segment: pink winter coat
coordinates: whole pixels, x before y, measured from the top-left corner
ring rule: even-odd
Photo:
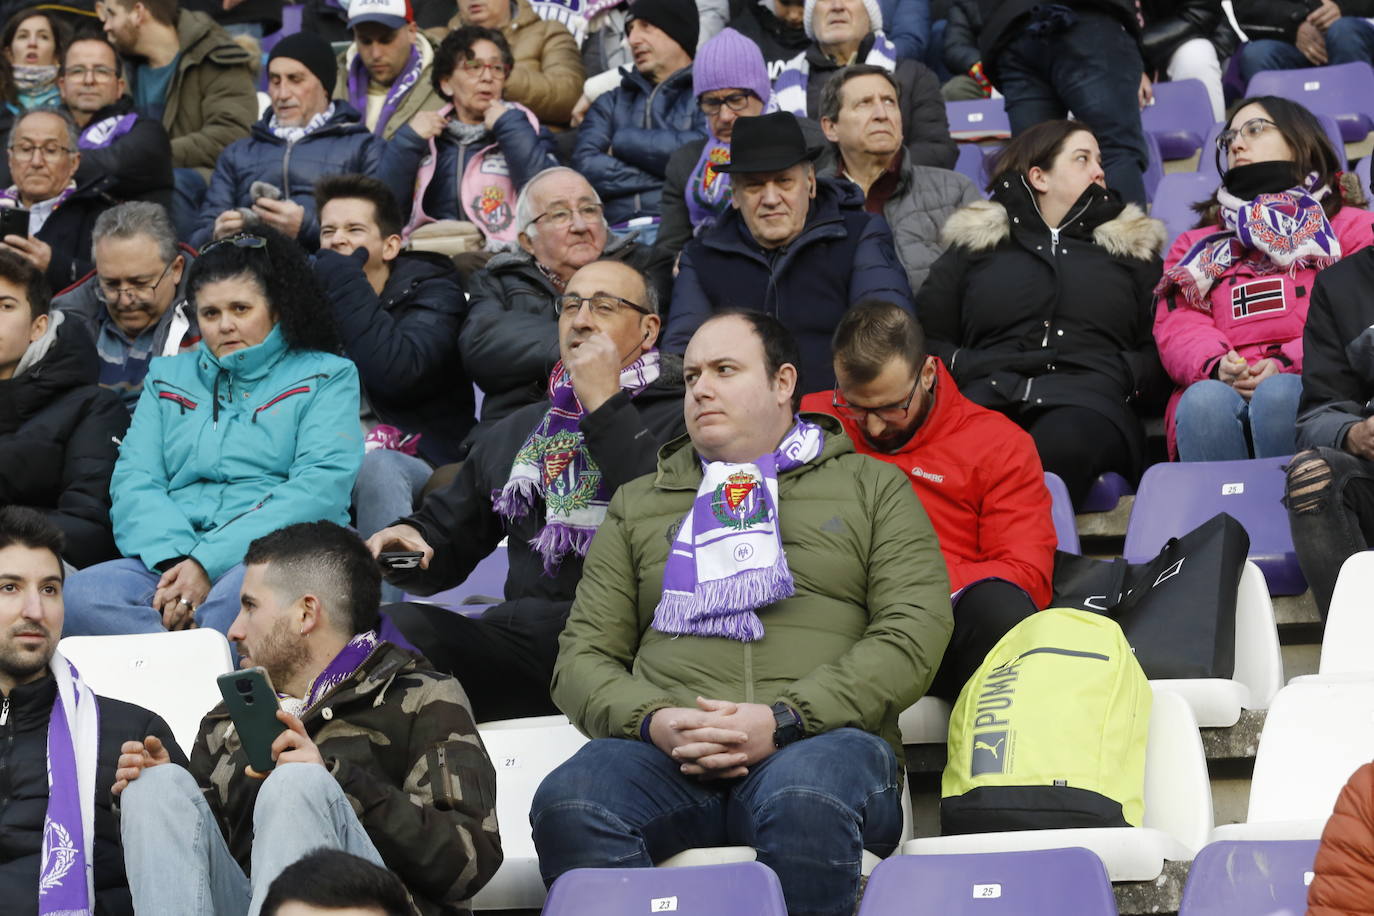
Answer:
[[[1166,410],[1166,430],[1170,457],[1176,459],[1175,418],[1176,406],[1186,386],[1211,377],[1216,363],[1232,348],[1250,363],[1262,358],[1274,358],[1284,373],[1302,374],[1303,332],[1316,268],[1298,268],[1294,273],[1257,274],[1254,260],[1247,258],[1237,263],[1209,290],[1210,314],[1190,307],[1178,291],[1158,299],[1153,331],[1162,365],[1176,385]],[[1344,205],[1330,221],[1344,257],[1374,243],[1374,212]],[[1165,271],[1175,266],[1200,239],[1221,229],[1218,225],[1187,231],[1177,238],[1165,258]]]

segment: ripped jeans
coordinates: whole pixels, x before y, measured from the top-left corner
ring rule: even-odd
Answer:
[[[1341,450],[1321,447],[1304,450],[1295,456],[1288,467],[1285,503],[1299,564],[1311,588],[1323,620],[1327,615],[1340,569],[1347,558],[1374,545],[1374,463]]]

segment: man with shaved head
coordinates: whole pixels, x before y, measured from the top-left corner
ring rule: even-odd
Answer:
[[[640,272],[625,263],[602,259],[581,266],[552,301],[561,358],[545,381],[547,400],[517,410],[483,434],[450,487],[431,493],[418,512],[370,537],[371,551],[421,551],[420,568],[390,572],[388,579],[412,593],[429,594],[459,585],[507,537],[510,572],[503,600],[475,619],[424,603],[391,605],[386,610],[402,633],[441,669],[461,678],[480,721],[555,713],[548,691],[558,640],[581,575],[582,559],[617,487],[653,469],[657,448],[684,432],[680,360],[655,348],[661,321],[656,293]]]

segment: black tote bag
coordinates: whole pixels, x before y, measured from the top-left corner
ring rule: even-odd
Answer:
[[[1105,614],[1118,622],[1149,679],[1203,678],[1231,678],[1234,674],[1235,623],[1237,590],[1250,542],[1244,527],[1229,514],[1220,513],[1182,537],[1170,539],[1152,561],[1133,565],[1120,558],[1106,562],[1057,551],[1054,574],[1054,597],[1051,606],[1079,608]]]

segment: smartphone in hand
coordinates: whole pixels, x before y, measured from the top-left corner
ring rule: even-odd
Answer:
[[[255,771],[262,774],[270,772],[275,766],[271,751],[272,744],[287,727],[275,716],[280,708],[276,693],[264,668],[254,667],[220,675],[216,680],[250,764]]]
[[[0,208],[0,239],[9,234],[23,238],[29,237],[30,211],[17,208]]]
[[[417,551],[383,551],[378,554],[377,560],[385,569],[396,570],[414,569],[418,568],[423,557],[423,552]]]

